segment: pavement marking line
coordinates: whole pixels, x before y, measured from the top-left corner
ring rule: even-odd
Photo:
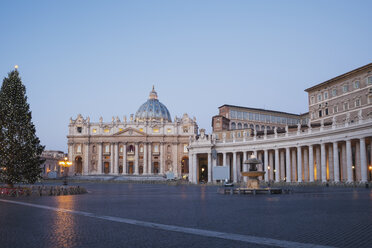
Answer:
[[[268,238],[245,235],[230,233],[221,232],[202,229],[184,227],[180,226],[162,224],[131,219],[110,216],[100,215],[92,213],[81,211],[65,209],[29,203],[18,201],[14,201],[10,200],[0,199],[0,202],[15,204],[37,208],[50,210],[84,216],[99,219],[122,223],[144,227],[162,230],[189,234],[207,237],[210,237],[243,242],[261,245],[280,247],[303,248],[331,248],[331,246],[325,246],[307,243],[303,243],[290,241],[280,240]]]

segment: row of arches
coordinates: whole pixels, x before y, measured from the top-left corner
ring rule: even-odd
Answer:
[[[256,124],[256,125],[244,123],[245,124],[232,122],[231,125],[231,130],[242,129],[249,129],[247,128],[256,129],[258,131],[263,131],[265,129],[265,125],[260,125]],[[266,129],[269,130],[273,129],[276,127],[274,126],[266,126]]]

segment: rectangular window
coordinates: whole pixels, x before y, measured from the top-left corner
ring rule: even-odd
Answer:
[[[104,131],[104,133],[109,133],[110,130],[107,128],[105,128]]]
[[[183,130],[184,133],[188,133],[188,128],[189,127],[185,126],[184,125]]]
[[[337,105],[333,107],[333,113],[337,113],[338,111],[338,106]]]
[[[332,95],[333,97],[337,96],[337,89],[333,89],[332,91]]]
[[[167,130],[167,133],[171,133],[172,131],[171,127],[170,129],[169,127]]]
[[[156,145],[154,145],[153,150],[154,153],[158,153],[159,151],[159,147],[156,143]]]
[[[366,84],[368,85],[372,85],[372,76],[370,76],[365,80],[367,81]]]
[[[188,149],[186,148],[188,148],[188,144],[184,144],[184,148],[183,151],[184,153],[188,153]]]
[[[349,105],[346,101],[343,106],[344,106],[344,110],[348,110],[349,106]]]
[[[355,104],[356,107],[359,107],[360,105],[360,99],[356,99]]]
[[[243,115],[244,120],[248,120],[248,113],[246,112],[244,112]]]
[[[97,133],[97,129],[94,128],[92,131],[93,133]]]
[[[242,112],[241,111],[237,111],[237,119],[242,119]]]
[[[314,96],[311,96],[311,102],[310,100],[311,104],[314,104]]]
[[[78,146],[77,144],[77,150],[76,148],[77,153],[81,153],[81,144],[79,144]]]
[[[348,89],[348,85],[344,85],[343,87],[343,91],[344,93],[348,92],[349,88]]]
[[[265,121],[265,115],[264,114],[260,114],[260,121]]]
[[[325,115],[328,115],[328,108],[326,108],[325,111]]]
[[[153,128],[153,133],[159,133],[160,129],[159,131],[159,128]]]
[[[259,118],[259,114],[257,113],[255,113],[255,120],[257,120],[258,122]]]
[[[249,120],[254,120],[253,113],[249,113]]]
[[[322,95],[320,94],[318,94],[318,102],[322,100]]]
[[[236,119],[237,115],[237,111],[231,110],[230,113],[230,119]]]
[[[325,100],[328,99],[328,92],[324,92],[324,98]]]
[[[77,127],[77,131],[78,133],[82,133],[82,127]]]
[[[355,81],[354,83],[354,87],[355,89],[359,89],[360,87],[360,82],[359,81]]]
[[[109,150],[109,145],[105,145],[105,153],[109,153],[110,149]]]
[[[322,117],[322,110],[319,110],[319,117]]]
[[[139,131],[142,132],[143,132],[143,128],[140,128]]]

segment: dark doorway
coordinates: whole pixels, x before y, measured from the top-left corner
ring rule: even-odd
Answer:
[[[104,162],[104,174],[108,174],[110,170],[109,162]]]
[[[75,158],[75,159],[76,171],[75,169],[76,174],[82,174],[82,158],[79,156]]]
[[[158,174],[159,172],[159,163],[158,162],[154,162],[154,174]]]
[[[199,182],[208,182],[208,166],[207,159],[205,158],[200,158],[199,161]]]
[[[134,172],[134,163],[133,162],[129,162],[128,165],[128,174],[133,174]]]

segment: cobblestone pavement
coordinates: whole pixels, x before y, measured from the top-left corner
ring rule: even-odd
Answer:
[[[8,200],[76,211],[72,213],[0,201],[0,247],[174,247],[269,247],[262,244],[237,241],[141,226],[113,221],[115,219],[127,219],[193,229],[198,229],[278,240],[280,245],[286,247],[286,241],[340,247],[372,247],[372,190],[360,188],[302,188],[293,194],[277,195],[219,195],[215,186],[172,186],[157,184],[128,184],[86,183],[81,185],[87,188],[89,193],[85,195],[2,198]],[[94,216],[106,216],[98,219]],[[83,213],[90,213],[86,217]]]

